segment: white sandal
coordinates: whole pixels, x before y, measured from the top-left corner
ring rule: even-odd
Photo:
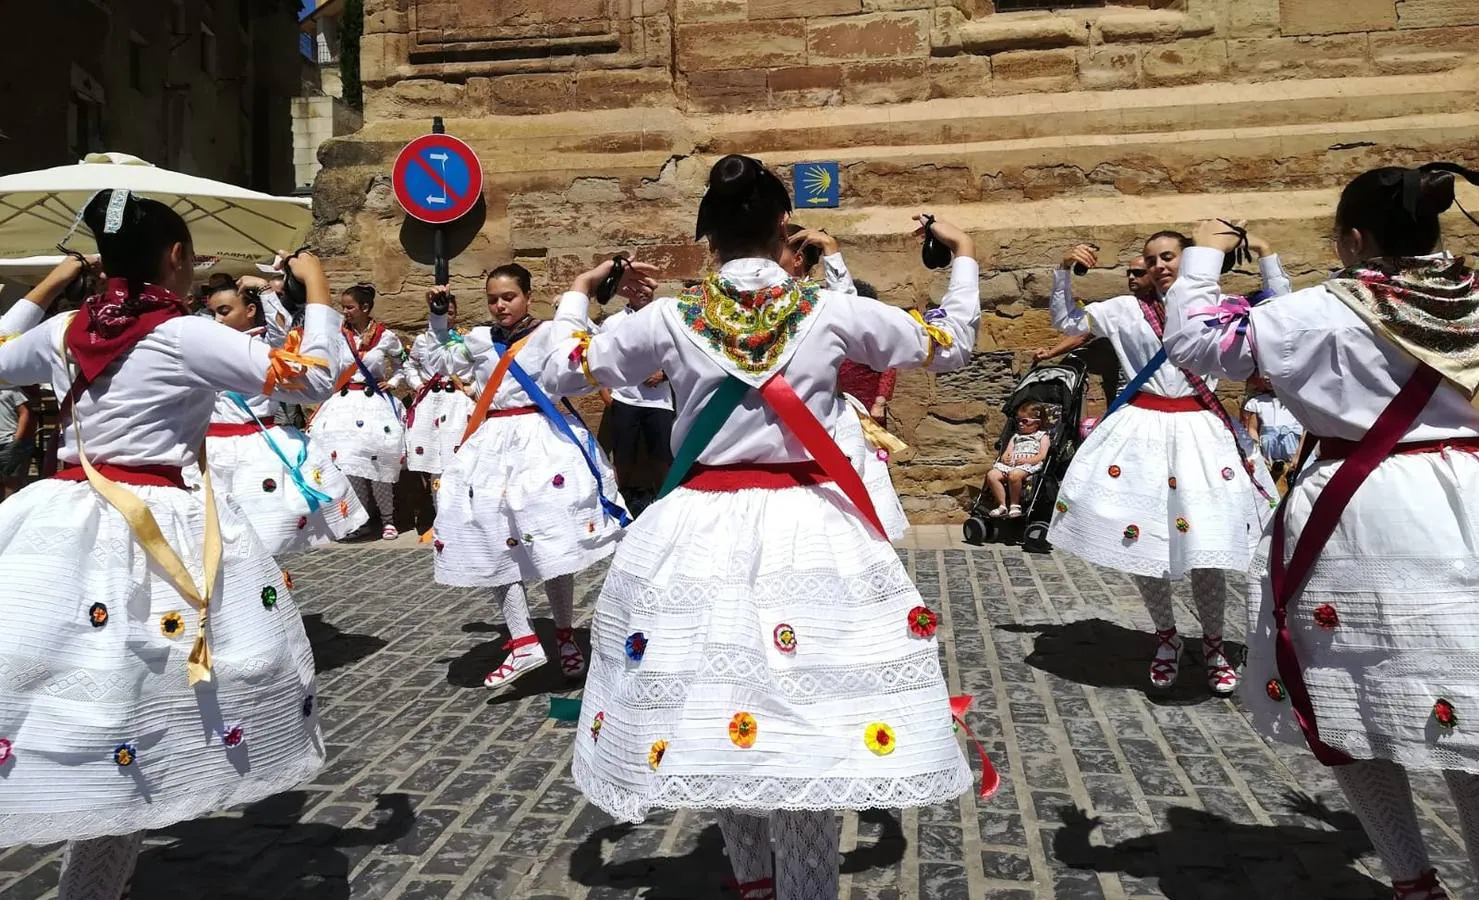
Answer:
[[[506,649],[510,651],[509,655],[499,667],[485,677],[484,684],[487,688],[496,689],[509,685],[524,675],[542,666],[548,661],[537,635],[529,635],[504,644]],[[533,652],[521,652],[525,648],[533,646]]]
[[[999,518],[1003,517],[1007,514],[1008,508],[1004,505],[999,505],[999,506],[989,511],[987,515],[992,518]]]

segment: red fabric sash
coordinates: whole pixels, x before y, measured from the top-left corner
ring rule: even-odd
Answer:
[[[1323,547],[1329,539],[1355,492],[1383,459],[1387,458],[1430,400],[1442,379],[1437,370],[1421,364],[1332,476],[1315,501],[1289,561],[1285,564],[1286,527],[1284,509],[1290,495],[1286,495],[1275,517],[1270,548],[1270,576],[1274,599],[1276,663],[1296,720],[1317,760],[1328,766],[1345,765],[1353,761],[1350,756],[1320,740],[1316,719],[1287,619],[1296,594],[1301,591]]]
[[[1155,411],[1168,413],[1199,412],[1205,409],[1200,399],[1194,396],[1172,398],[1141,391],[1135,394],[1129,401],[1130,405]]]
[[[1427,453],[1445,453],[1451,450],[1469,453],[1479,453],[1479,437],[1457,437],[1436,440],[1401,443],[1391,450],[1390,456],[1422,454]],[[1333,438],[1316,438],[1311,436],[1309,440],[1318,442],[1318,455],[1320,460],[1330,460],[1345,459],[1352,455],[1360,446],[1360,442]]]
[[[825,484],[835,481],[824,470],[822,466],[813,460],[799,462],[766,464],[750,463],[716,466],[694,465],[682,482],[682,486],[691,490],[721,493],[728,493],[746,489],[778,489]]]
[[[102,463],[93,465],[95,470],[114,482],[135,486],[173,487],[183,489],[187,487],[183,479],[181,467],[158,465],[119,465]],[[73,482],[87,482],[86,471],[79,465],[68,465],[59,469],[52,477],[58,480]]]
[[[491,409],[486,412],[485,419],[491,419],[536,414],[540,413],[540,409],[535,406],[501,409]]]
[[[414,424],[417,408],[422,401],[445,380],[445,376],[438,373],[422,386],[415,394],[407,406],[406,426],[408,429]]]
[[[165,321],[186,314],[181,300],[162,286],[149,284],[138,294],[131,295],[127,279],[114,278],[108,280],[102,292],[86,300],[70,322],[65,337],[68,352],[77,363],[80,375],[62,402],[65,411],[102,372]]]
[[[885,529],[858,472],[823,424],[809,409],[782,375],[778,373],[758,389],[759,394],[788,430],[797,437],[809,454],[838,486],[880,537],[887,541]]]
[[[207,438],[222,438],[255,435],[262,429],[275,427],[276,421],[272,418],[262,418],[254,422],[242,423],[211,423],[208,427],[206,434]]]

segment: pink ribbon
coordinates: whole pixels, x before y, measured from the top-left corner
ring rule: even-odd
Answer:
[[[1238,338],[1246,332],[1251,306],[1246,297],[1234,295],[1225,296],[1221,304],[1189,311],[1190,317],[1208,317],[1207,327],[1224,329],[1224,334],[1218,345],[1223,352],[1229,351]]]

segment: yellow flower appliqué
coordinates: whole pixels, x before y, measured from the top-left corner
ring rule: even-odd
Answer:
[[[185,624],[181,615],[177,612],[170,612],[161,617],[160,624],[160,630],[163,635],[170,638],[176,638],[182,635],[185,629]]]
[[[896,743],[895,734],[892,728],[885,723],[875,722],[866,726],[865,733],[865,743],[874,754],[884,756],[892,753]]]
[[[658,768],[665,754],[668,745],[665,740],[658,740],[652,746],[648,755],[648,762],[650,767],[654,770]]]
[[[730,739],[736,746],[747,749],[753,746],[756,740],[758,732],[758,726],[754,716],[747,712],[739,712],[734,715],[728,727]]]

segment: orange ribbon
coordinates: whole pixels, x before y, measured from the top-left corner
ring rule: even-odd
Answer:
[[[516,356],[532,336],[531,334],[513,343],[500,358],[483,390],[479,396],[465,432],[458,444],[459,448],[469,440],[487,417],[498,389],[508,372]]]
[[[302,336],[301,332],[288,333],[282,348],[274,348],[269,351],[269,366],[264,382],[262,393],[269,396],[280,386],[292,389],[301,389],[303,385],[301,378],[307,368],[314,367],[327,369],[328,361],[318,357],[305,356],[297,352],[301,344]]]

